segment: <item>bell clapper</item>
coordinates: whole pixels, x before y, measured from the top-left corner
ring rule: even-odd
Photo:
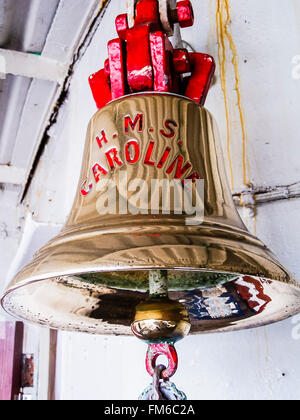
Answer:
[[[166,270],[151,270],[149,273],[149,295],[151,299],[168,298],[168,271]]]
[[[151,270],[149,273],[149,299],[140,303],[136,308],[135,318],[131,326],[133,332],[136,337],[151,344],[155,344],[166,343],[173,344],[182,339],[189,334],[191,325],[189,321],[188,313],[183,304],[169,298],[168,270]]]
[[[176,373],[178,365],[178,356],[175,347],[175,343],[188,335],[191,326],[186,308],[180,303],[169,298],[168,270],[151,270],[149,273],[149,299],[137,306],[136,311],[135,319],[131,326],[133,332],[136,337],[148,343],[148,349],[146,357],[146,368],[148,373],[157,380],[157,359],[161,356],[167,357],[168,362],[168,366],[160,370],[159,375],[162,384],[168,383],[172,389],[171,394],[175,393],[176,388],[174,384],[169,383],[169,378]]]

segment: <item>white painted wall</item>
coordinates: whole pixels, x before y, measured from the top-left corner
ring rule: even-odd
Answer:
[[[228,170],[230,176],[229,157],[227,153],[227,125],[224,100],[228,104],[230,153],[233,169],[234,190],[243,189],[243,128],[247,145],[246,180],[257,186],[269,186],[286,185],[300,181],[300,151],[298,134],[300,130],[300,80],[292,77],[294,56],[300,55],[300,4],[298,0],[229,0],[232,38],[234,46],[225,39],[226,73],[222,72],[218,58],[222,53],[218,46],[217,15],[217,0],[193,0],[197,22],[194,27],[183,31],[183,38],[192,44],[196,50],[212,54],[218,62],[216,82],[209,95],[207,105],[219,122]],[[178,344],[180,367],[174,381],[191,399],[300,399],[300,317],[265,328],[237,333],[190,337]],[[75,71],[71,86],[71,93],[59,116],[58,123],[53,127],[50,141],[41,160],[26,203],[36,222],[60,225],[64,222],[71,207],[79,174],[87,124],[96,109],[89,90],[87,79],[90,74],[102,67],[106,54],[106,42],[115,36],[113,29],[114,17],[125,10],[125,0],[113,0],[90,46]],[[60,399],[134,399],[150,383],[144,367],[146,346],[133,338],[101,337],[60,333],[57,393]],[[300,280],[299,250],[300,246],[299,225],[300,199],[275,202],[258,207],[256,220],[252,219],[246,208],[241,214],[250,228],[276,252],[281,261],[291,269]],[[13,253],[17,246],[17,240],[8,247],[7,239],[0,238],[0,251]],[[226,96],[221,88],[221,74],[226,78]],[[231,63],[236,46],[237,69]],[[237,76],[240,95],[240,107],[236,90]],[[2,262],[3,273],[9,265]],[[242,130],[241,115],[244,122]],[[294,68],[294,77],[298,74]]]

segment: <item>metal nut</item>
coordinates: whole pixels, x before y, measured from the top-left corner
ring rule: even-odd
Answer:
[[[191,67],[189,58],[189,54],[187,50],[185,49],[175,49],[173,52],[173,61],[175,72],[181,74],[188,73],[191,71]]]
[[[193,7],[190,1],[189,0],[185,0],[177,3],[176,9],[172,11],[171,12],[172,19],[174,23],[179,23],[179,24],[181,28],[185,28],[193,26],[194,22],[194,14]]]

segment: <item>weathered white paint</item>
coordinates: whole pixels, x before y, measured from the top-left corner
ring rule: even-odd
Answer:
[[[300,6],[298,0],[230,1],[232,35],[238,52],[241,98],[245,119],[250,180],[255,186],[264,187],[293,184],[300,181],[299,152],[299,101],[300,81],[292,77],[293,57],[300,54]],[[300,317],[279,324],[256,330],[236,333],[190,337],[178,344],[180,368],[174,379],[179,388],[183,388],[191,399],[300,399]],[[126,11],[126,0],[113,0],[94,38],[75,71],[68,100],[62,108],[57,124],[52,128],[50,141],[43,155],[25,203],[36,222],[60,224],[64,222],[71,207],[79,174],[87,124],[96,109],[88,87],[88,76],[102,67],[107,54],[106,42],[116,35],[111,26],[116,14]],[[59,340],[57,396],[62,399],[135,399],[150,381],[143,366],[146,346],[133,338],[99,337],[62,333]],[[300,242],[298,222],[300,207],[300,199],[288,199],[258,206],[255,219],[253,209],[241,208],[241,213],[248,226],[277,253],[278,257],[300,278],[299,253]],[[226,73],[231,153],[233,168],[235,189],[244,191],[243,179],[241,123],[235,87],[235,76],[229,44],[226,40]],[[196,26],[183,31],[183,36],[196,50],[211,53],[218,60],[218,49],[216,27],[216,0],[194,0]],[[217,79],[209,95],[207,106],[218,120],[229,175],[224,97],[220,82],[220,68],[218,64]],[[1,251],[8,242],[7,237],[0,244]],[[11,261],[9,254],[5,261]]]
[[[6,165],[0,165],[0,183],[19,184],[23,185],[26,181],[25,177],[26,171],[23,169],[18,168]]]
[[[0,267],[1,280],[0,285],[0,292],[2,292],[5,285],[8,280],[8,274],[11,268],[12,263],[16,253],[17,253],[19,244],[22,236],[23,220],[23,209],[19,208],[15,200],[17,195],[15,186],[11,185],[7,190],[5,195],[0,187]]]
[[[6,66],[5,70],[7,74],[12,74],[14,75],[51,81],[54,81],[60,84],[63,80],[66,74],[68,67],[67,63],[48,58],[38,55],[9,50],[0,48],[0,55],[5,61]]]

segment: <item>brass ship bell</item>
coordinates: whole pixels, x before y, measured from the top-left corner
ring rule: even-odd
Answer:
[[[57,329],[98,334],[134,335],[150,343],[173,343],[189,334],[231,331],[260,326],[281,320],[300,312],[300,286],[263,243],[248,231],[236,210],[226,176],[217,125],[209,111],[203,105],[216,67],[211,56],[174,48],[168,39],[174,32],[176,24],[184,28],[194,25],[194,15],[191,1],[132,0],[128,16],[120,14],[115,21],[119,37],[108,43],[109,56],[104,68],[90,77],[89,81],[99,110],[89,122],[80,180],[71,214],[62,232],[35,255],[33,261],[20,272],[8,287],[1,301],[4,310],[20,319]]]
[[[64,230],[36,254],[32,262],[19,273],[6,290],[1,302],[6,311],[20,319],[57,329],[102,334],[136,335],[146,341],[177,340],[188,334],[231,331],[260,326],[284,319],[300,311],[300,289],[293,277],[277,260],[268,248],[247,230],[236,209],[227,183],[217,126],[208,110],[189,99],[169,93],[132,94],[111,102],[95,114],[89,124],[80,181],[72,211]],[[162,191],[153,210],[153,180],[162,181],[160,187],[169,182],[182,190],[186,188],[202,203],[203,217],[189,215],[174,205],[174,192],[170,194],[170,212],[164,211]],[[204,189],[195,188],[202,179]],[[144,180],[143,189],[137,180]]]
[[[108,58],[103,69],[89,77],[89,81],[98,110],[89,123],[80,180],[71,214],[62,232],[35,255],[33,261],[20,272],[9,286],[1,300],[4,309],[19,319],[57,329],[95,334],[134,335],[149,344],[146,360],[146,369],[154,381],[141,395],[142,400],[165,399],[182,400],[187,398],[169,379],[176,373],[178,358],[174,344],[189,334],[232,331],[260,326],[281,320],[300,312],[300,286],[265,245],[248,231],[236,210],[226,176],[217,124],[204,105],[215,69],[214,59],[209,55],[173,48],[168,38],[179,29],[194,25],[194,14],[190,0],[129,0],[129,14],[117,16],[116,27],[119,37],[108,43]],[[169,366],[157,365],[158,356],[167,356]]]

